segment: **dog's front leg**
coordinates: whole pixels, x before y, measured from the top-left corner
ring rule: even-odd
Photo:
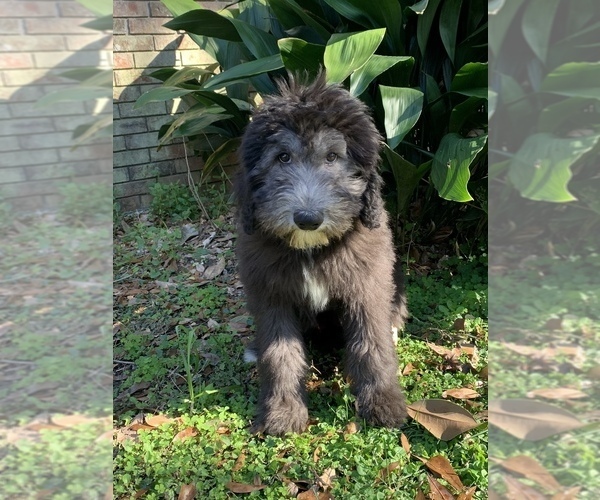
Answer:
[[[292,310],[284,306],[270,308],[257,316],[257,328],[256,335],[258,354],[258,370],[260,382],[260,388],[257,419],[253,426],[253,432],[262,432],[279,436],[288,432],[301,432],[306,429],[308,418],[306,399],[305,377],[308,368],[301,331],[296,317]]]
[[[406,407],[403,394],[399,386],[397,374],[398,361],[390,330],[390,315],[382,312],[382,306],[385,302],[372,303],[370,307],[366,304],[357,304],[343,318],[346,337],[346,372],[350,379],[352,391],[356,396],[359,415],[374,425],[393,428],[401,426],[406,417]]]

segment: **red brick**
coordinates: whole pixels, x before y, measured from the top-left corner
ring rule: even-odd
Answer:
[[[133,18],[129,20],[129,32],[132,34],[173,34],[177,32],[163,26],[169,19],[167,18]]]
[[[134,66],[133,54],[129,53],[113,53],[113,67],[116,69],[126,69],[133,68]]]
[[[150,1],[148,3],[150,7],[150,15],[153,17],[172,17],[172,15],[168,9],[159,1]]]
[[[138,35],[134,36],[120,35],[114,36],[114,52],[129,52],[152,51],[154,46],[152,35]]]
[[[33,62],[30,53],[0,53],[0,69],[12,69],[33,68]]]
[[[58,2],[60,13],[60,17],[96,17],[96,15],[88,9],[78,3],[78,2],[71,1],[69,2]]]
[[[137,69],[141,69],[161,67],[172,67],[176,65],[177,59],[177,55],[175,51],[169,51],[165,50],[160,52],[140,52],[134,54],[135,66]]]
[[[138,1],[113,1],[113,16],[116,18],[145,17],[149,16],[148,2]]]
[[[67,44],[67,49],[71,51],[82,50],[112,50],[112,41],[113,37],[110,35],[105,35],[98,33],[100,34],[88,35],[73,35],[65,37]]]
[[[25,19],[25,26],[27,34],[69,34],[82,33],[89,34],[95,32],[92,29],[81,26],[84,23],[90,20],[86,18],[56,18],[51,20],[45,19]]]
[[[180,50],[183,36],[173,32],[169,35],[155,35],[152,37],[154,40],[154,50],[160,51],[166,49],[174,50],[179,48]]]
[[[54,2],[44,1],[32,1],[16,1],[2,2],[2,8],[0,11],[0,17],[19,17],[23,18],[42,17],[48,17],[52,18],[57,16],[57,11]]]
[[[140,200],[140,196],[130,196],[132,197],[120,198],[116,200],[118,206],[120,210],[125,212],[129,211],[133,211],[137,209],[142,207]]]
[[[116,18],[114,19],[113,20],[113,35],[123,34],[127,34],[128,32],[128,24],[126,19]]]
[[[40,35],[36,36],[22,35],[14,35],[10,36],[5,36],[0,43],[0,50],[3,52],[28,52],[49,51],[64,50],[65,46],[63,37],[60,35]]]
[[[19,34],[23,33],[22,19],[0,19],[0,35]]]

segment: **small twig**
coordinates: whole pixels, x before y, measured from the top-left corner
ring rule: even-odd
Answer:
[[[198,191],[193,179],[191,172],[191,168],[188,160],[186,142],[185,143],[185,136],[183,139],[183,145],[185,160],[187,168],[187,174],[188,184],[192,193],[202,212],[205,217],[214,229],[216,230],[220,229],[214,223],[209,215],[207,210],[200,198]]]
[[[113,359],[113,362],[116,363],[128,365],[132,365],[134,366],[137,364],[134,362],[125,361],[123,360]]]

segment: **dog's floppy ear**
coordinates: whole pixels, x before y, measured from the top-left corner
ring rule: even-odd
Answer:
[[[363,225],[369,229],[373,229],[380,226],[380,220],[383,209],[383,200],[380,192],[382,184],[382,179],[375,169],[373,169],[366,178],[367,182],[367,186],[362,198],[363,203],[363,207],[360,213],[360,219]]]
[[[252,234],[255,228],[254,209],[254,203],[252,199],[250,183],[245,169],[241,168],[234,180],[234,195],[236,200],[238,220],[246,234]]]

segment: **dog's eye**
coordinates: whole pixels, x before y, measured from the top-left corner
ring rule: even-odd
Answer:
[[[331,152],[327,154],[326,159],[328,163],[333,163],[338,157],[338,155],[332,152]]]
[[[291,161],[291,157],[287,152],[286,154],[285,152],[278,155],[278,158],[281,163],[288,163]]]

